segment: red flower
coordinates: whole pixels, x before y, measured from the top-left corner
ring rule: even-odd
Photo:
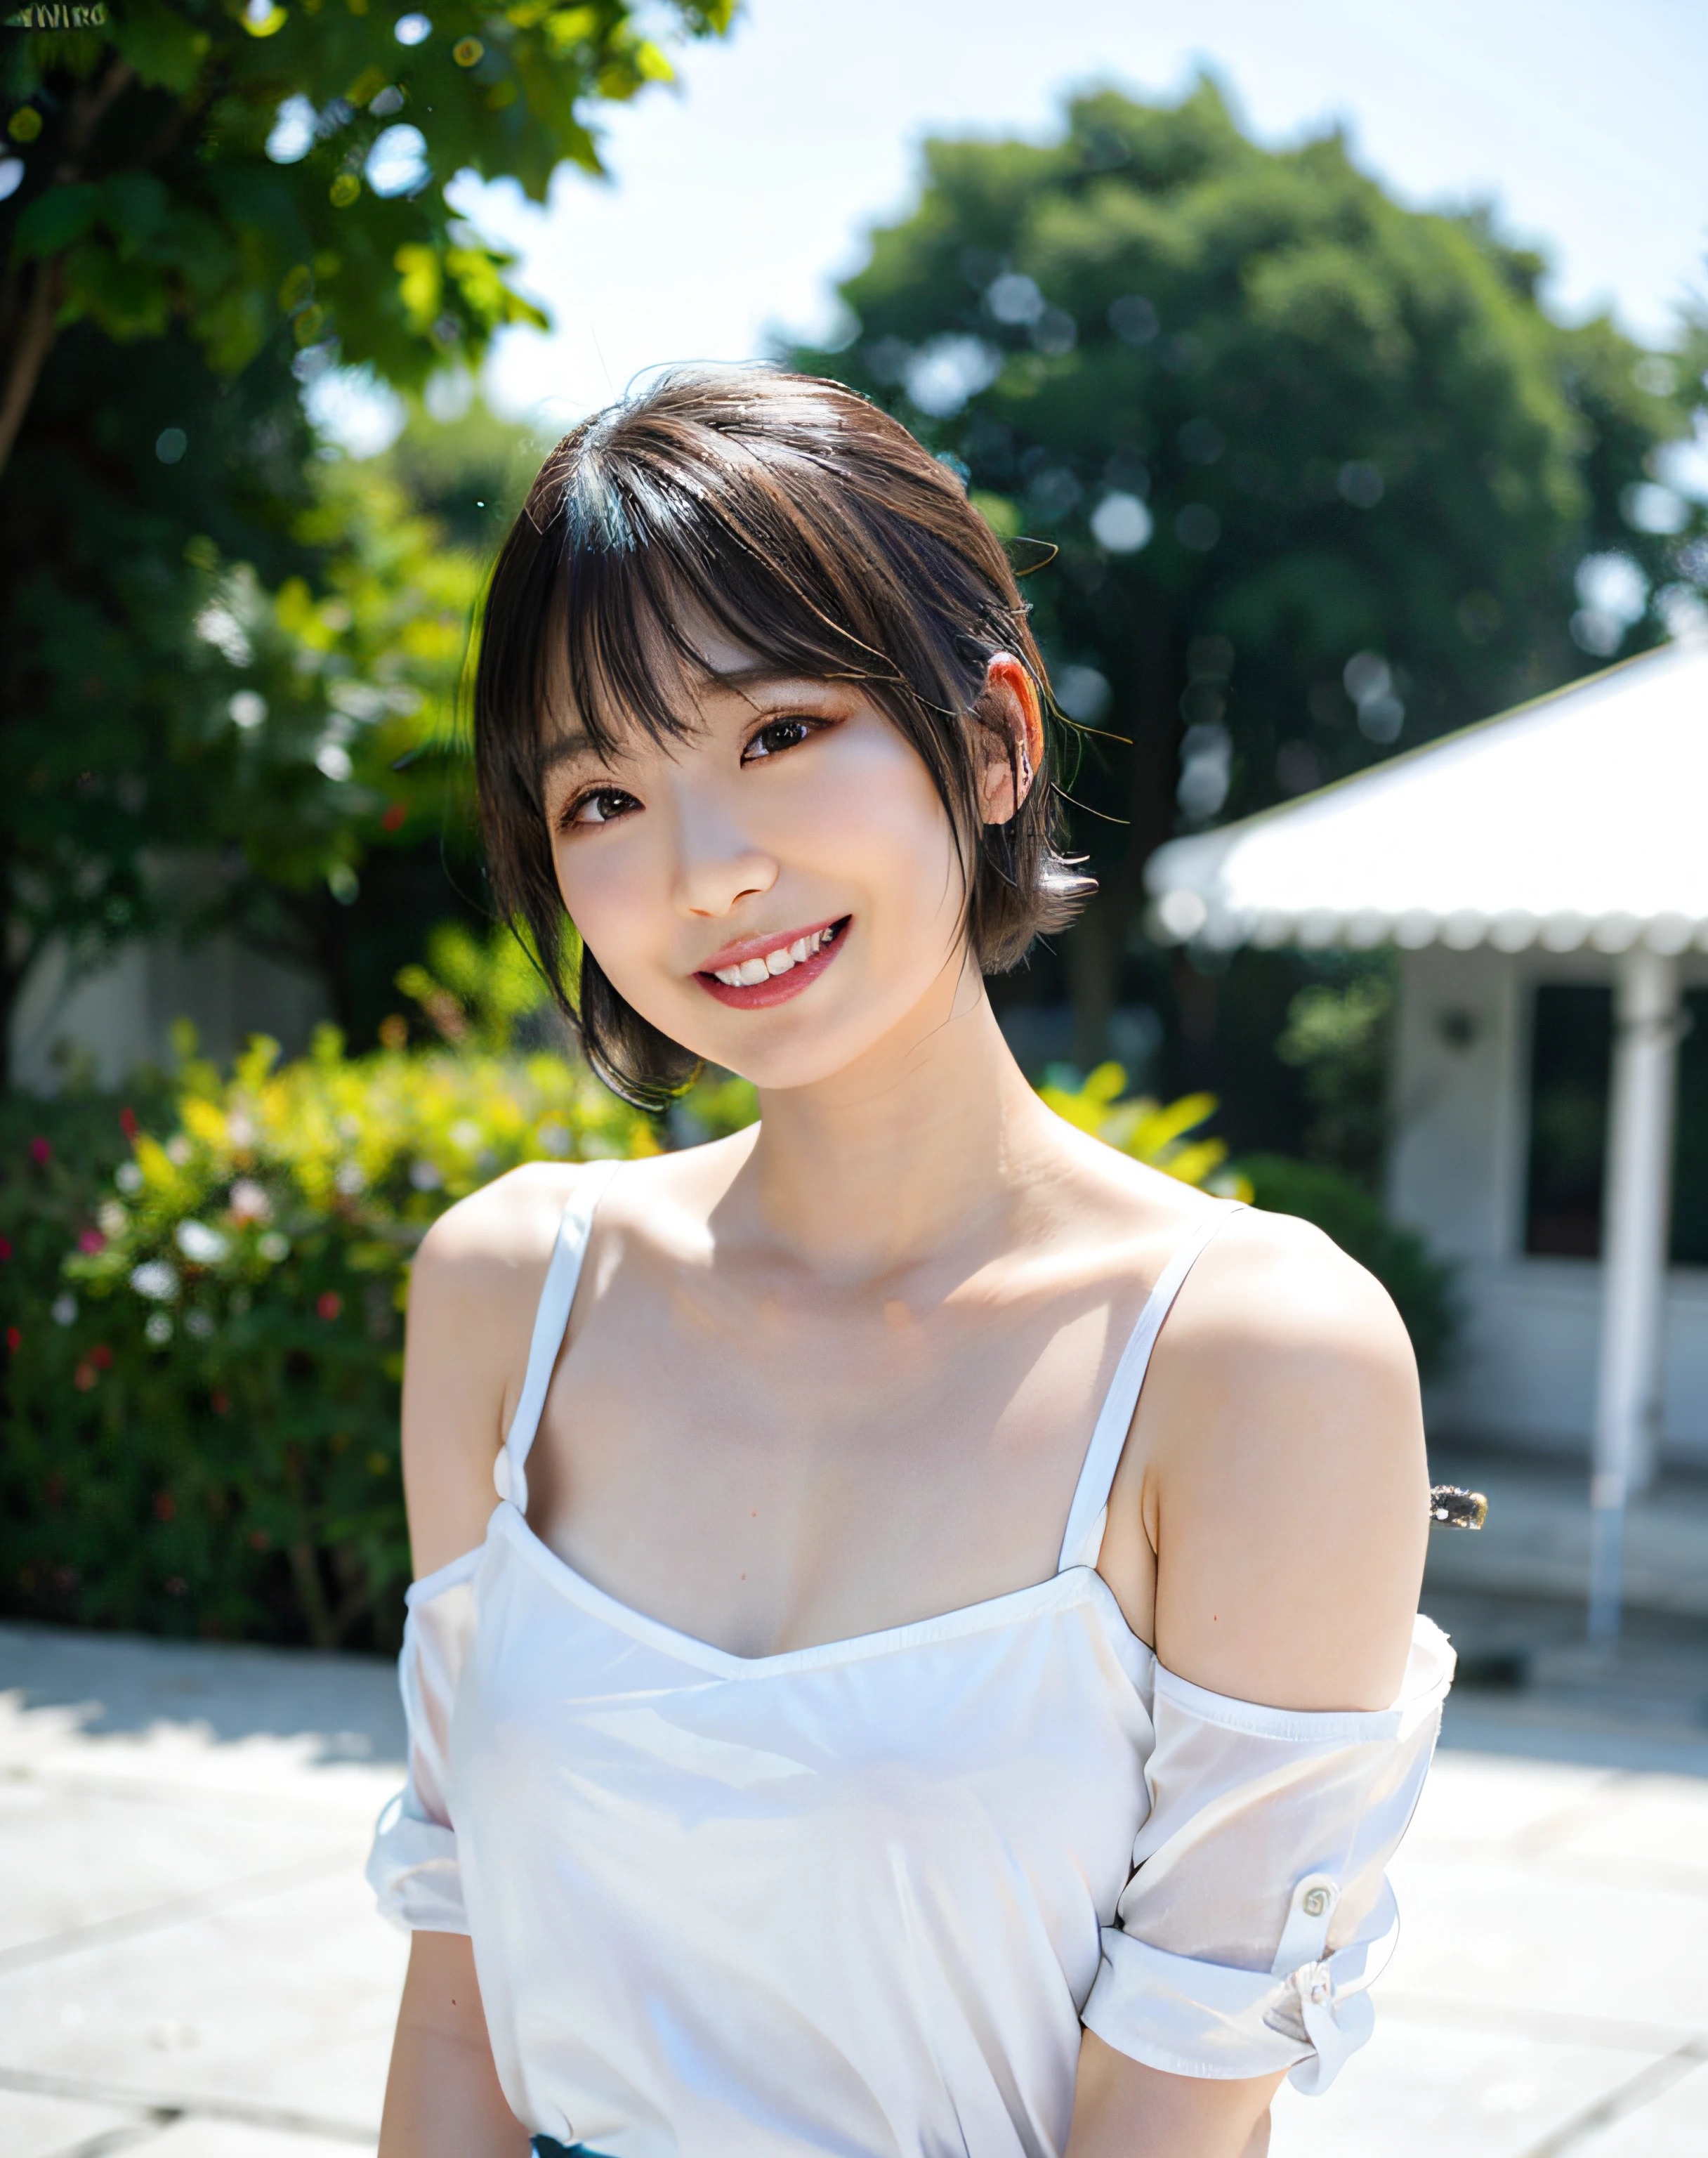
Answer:
[[[87,1360],[79,1362],[73,1374],[73,1386],[79,1391],[86,1391],[91,1390],[97,1382],[97,1374],[93,1366]]]
[[[34,1161],[44,1164],[50,1159],[52,1150],[49,1142],[45,1137],[37,1136],[30,1143],[29,1151]]]
[[[174,1518],[176,1511],[175,1500],[169,1492],[163,1491],[157,1495],[152,1503],[152,1510],[157,1518],[163,1522],[169,1521]]]
[[[126,1106],[121,1109],[119,1118],[121,1131],[127,1138],[134,1139],[139,1128],[138,1121],[132,1109]]]
[[[78,1250],[86,1255],[91,1255],[103,1250],[106,1240],[98,1229],[86,1228],[80,1233],[78,1239]]]
[[[90,1360],[98,1370],[106,1370],[111,1367],[113,1361],[113,1353],[109,1345],[103,1343],[96,1345],[91,1352]]]
[[[338,1319],[342,1310],[342,1298],[337,1293],[329,1290],[323,1293],[317,1298],[315,1307],[318,1316],[324,1321],[331,1322]]]
[[[13,1247],[8,1239],[0,1235],[0,1262],[9,1261],[13,1255]]]
[[[7,1329],[6,1338],[8,1352],[15,1355],[20,1349],[23,1337],[20,1329],[13,1324]]]
[[[408,813],[406,805],[400,803],[392,803],[385,810],[381,818],[382,828],[389,833],[395,833],[400,829],[405,822]]]

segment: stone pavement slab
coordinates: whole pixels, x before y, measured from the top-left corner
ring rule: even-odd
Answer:
[[[168,1644],[0,1626],[0,2150],[6,2158],[329,2158],[374,2145],[405,1944],[378,1921],[359,1872],[374,1815],[398,1782],[402,1732],[391,1670],[363,1660]],[[1451,1703],[1443,1748],[1395,1874],[1406,1929],[1379,1994],[1377,2037],[1321,2100],[1285,2091],[1276,2106],[1273,2158],[1708,2158],[1708,1630],[1657,1620],[1613,1666],[1576,1665],[1573,1614],[1462,1597],[1439,1613],[1493,1684],[1465,1687]],[[1517,1689],[1498,1680],[1515,1642],[1530,1683]]]
[[[118,2148],[131,2134],[152,2134],[152,2124],[135,2111],[80,2100],[46,2097],[33,2093],[0,2089],[0,2148],[8,2158],[65,2158],[63,2154]]]

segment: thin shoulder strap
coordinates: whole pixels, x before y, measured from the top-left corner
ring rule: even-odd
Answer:
[[[1244,1202],[1221,1205],[1175,1249],[1150,1293],[1119,1360],[1090,1442],[1071,1505],[1057,1572],[1076,1566],[1096,1567],[1107,1525],[1107,1502],[1157,1338],[1178,1293],[1200,1253]]]
[[[534,1441],[571,1309],[594,1214],[619,1164],[612,1160],[586,1166],[563,1214],[538,1306],[522,1390],[504,1445],[494,1464],[493,1479],[500,1499],[508,1499],[524,1514],[528,1503],[525,1463]]]

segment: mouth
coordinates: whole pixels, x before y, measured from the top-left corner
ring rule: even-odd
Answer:
[[[814,927],[745,941],[715,956],[718,963],[700,969],[694,978],[717,1001],[732,1008],[752,1009],[771,1007],[798,995],[823,973],[843,946],[852,917],[844,916]]]

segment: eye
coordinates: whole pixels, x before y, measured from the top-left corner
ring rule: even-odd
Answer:
[[[743,763],[779,755],[797,746],[820,728],[818,724],[802,716],[790,715],[771,720],[761,727],[749,742],[743,754]]]
[[[559,819],[561,829],[596,827],[606,824],[641,808],[641,805],[634,797],[621,788],[606,787],[591,790],[573,799]]]

